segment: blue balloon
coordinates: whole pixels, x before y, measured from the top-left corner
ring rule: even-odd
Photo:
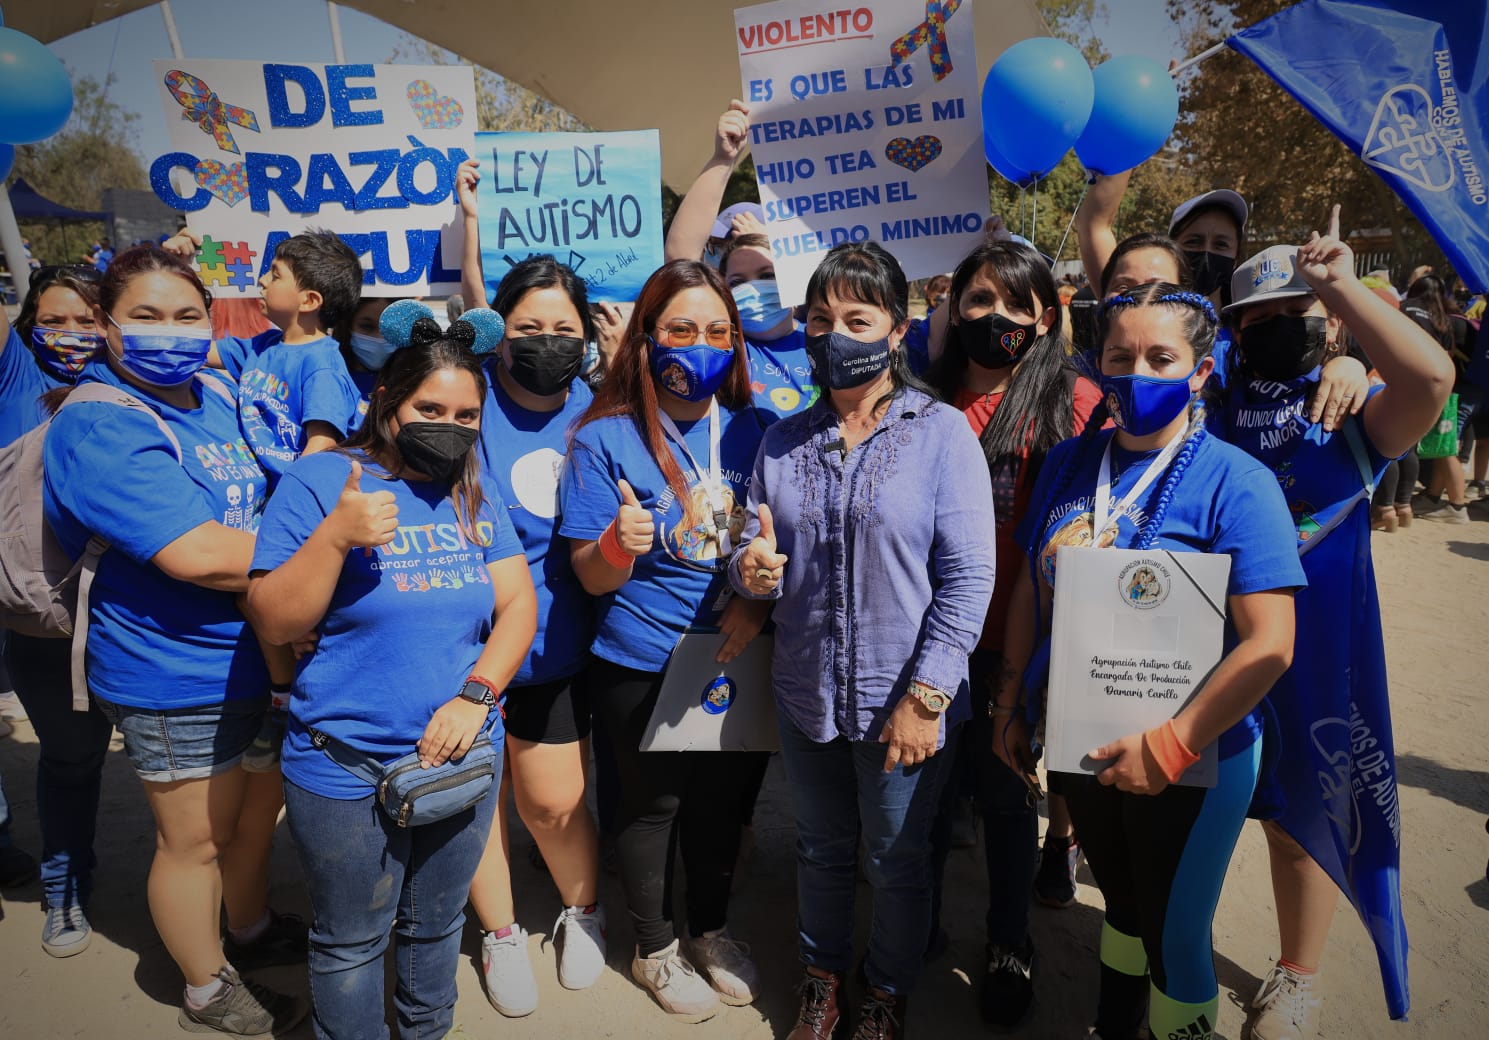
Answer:
[[[1091,71],[1080,52],[1065,42],[1044,36],[1021,41],[1008,48],[993,65],[984,83],[982,101],[985,136],[997,151],[1016,167],[1042,178],[1054,168],[1084,130],[1092,108],[1095,93]]]
[[[14,146],[0,142],[0,182],[4,181],[11,171],[15,155]]]
[[[1123,56],[1108,60],[1093,71],[1095,101],[1087,126],[1075,145],[1075,151],[1087,169],[1102,174],[1114,174],[1136,167],[1156,153],[1170,136],[1177,118],[1179,102],[1177,85],[1161,62],[1141,56]]]
[[[1021,188],[1027,187],[1035,181],[1036,177],[1028,171],[1020,168],[997,151],[985,129],[984,134],[984,145],[986,158],[990,166],[1007,180]]]
[[[42,141],[56,133],[66,124],[73,107],[72,85],[65,66],[45,45],[13,29],[0,28],[0,142],[12,144],[28,144]]]

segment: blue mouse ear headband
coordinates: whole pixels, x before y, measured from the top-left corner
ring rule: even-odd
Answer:
[[[379,321],[379,330],[382,337],[396,349],[405,348],[413,343],[413,327],[420,318],[427,318],[434,322],[433,312],[428,306],[417,300],[405,299],[393,302],[383,311]]]
[[[472,308],[464,311],[452,326],[463,322],[470,326],[474,334],[471,349],[478,356],[493,352],[505,334],[504,320],[497,312],[488,308]]]

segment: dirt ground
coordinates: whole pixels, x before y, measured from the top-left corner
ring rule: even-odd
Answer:
[[[1386,1015],[1373,951],[1353,910],[1341,899],[1322,976],[1321,1036],[1334,1040],[1489,1037],[1489,884],[1486,880],[1489,724],[1483,712],[1489,681],[1489,509],[1475,507],[1471,526],[1445,527],[1424,523],[1374,539],[1391,672],[1403,822],[1402,889],[1411,941],[1412,1012],[1408,1023],[1392,1024]],[[673,1024],[628,977],[632,937],[616,879],[604,877],[601,896],[610,913],[610,971],[590,990],[574,994],[558,987],[552,949],[545,942],[560,907],[546,876],[525,862],[526,838],[515,828],[519,862],[513,866],[520,921],[529,931],[542,1004],[527,1020],[505,1021],[487,1004],[479,979],[477,930],[467,925],[453,1036],[761,1038],[786,1035],[795,1013],[793,836],[784,777],[774,762],[756,818],[756,845],[737,884],[731,917],[734,934],[751,944],[764,978],[764,994],[754,1007],[728,1008],[698,1027]],[[75,959],[53,960],[40,951],[40,885],[6,891],[0,929],[0,1036],[18,1038],[175,1036],[182,981],[153,930],[144,899],[153,830],[146,804],[117,739],[108,760],[97,842],[100,869],[90,915],[96,932],[91,947]],[[1218,1035],[1245,1037],[1245,1007],[1278,950],[1264,841],[1256,824],[1247,824],[1234,858],[1215,923],[1216,964],[1222,988]],[[946,879],[949,951],[928,966],[911,1006],[911,1027],[920,1036],[974,1037],[985,1034],[974,1003],[982,962],[985,893],[980,850],[955,850]],[[1079,903],[1066,911],[1035,907],[1032,926],[1041,959],[1035,1016],[1019,1037],[1083,1038],[1094,1011],[1101,900],[1083,867]],[[19,845],[38,851],[34,793],[36,742],[28,724],[18,720],[0,755]],[[282,824],[275,849],[272,901],[277,908],[310,914],[289,834]],[[260,973],[266,983],[304,992],[304,968],[286,967]],[[860,943],[867,931],[869,889],[860,885]],[[291,1035],[310,1037],[308,1023]]]

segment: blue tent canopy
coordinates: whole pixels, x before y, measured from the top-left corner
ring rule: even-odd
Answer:
[[[17,178],[9,187],[9,197],[18,222],[63,221],[106,221],[110,215],[106,212],[78,210],[59,204],[42,196],[22,178]]]

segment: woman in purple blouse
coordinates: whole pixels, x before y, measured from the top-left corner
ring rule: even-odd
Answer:
[[[876,243],[842,245],[829,252],[807,286],[807,349],[822,396],[813,407],[775,423],[766,433],[753,470],[746,528],[731,568],[731,582],[745,597],[775,599],[774,689],[797,830],[800,952],[806,968],[801,1009],[791,1040],[831,1037],[839,1026],[841,985],[852,954],[855,872],[860,826],[873,896],[873,924],[865,968],[869,985],[852,1037],[859,1040],[902,1036],[908,993],[920,968],[930,926],[929,828],[935,815],[946,730],[968,717],[967,660],[979,637],[995,578],[993,505],[987,466],[966,421],[911,376],[901,344],[908,324],[906,279],[897,262]]]

